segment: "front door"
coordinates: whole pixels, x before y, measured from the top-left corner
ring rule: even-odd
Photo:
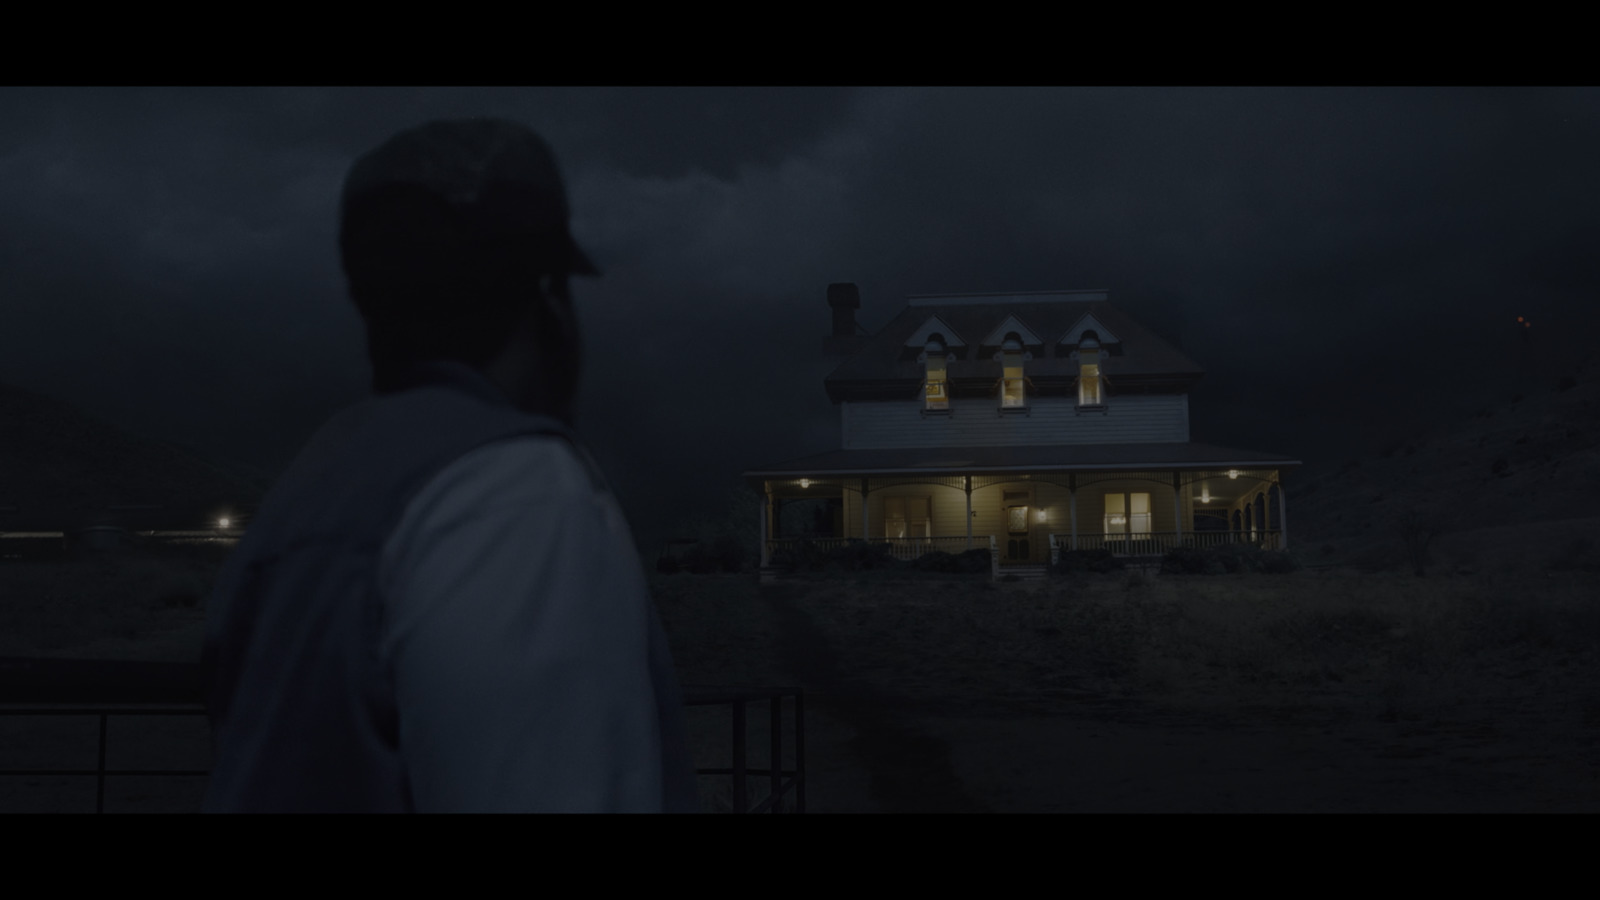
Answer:
[[[1035,547],[1031,527],[1030,495],[1028,491],[1006,491],[1003,495],[1004,536],[1002,550],[1002,561],[1019,563],[1031,561]]]

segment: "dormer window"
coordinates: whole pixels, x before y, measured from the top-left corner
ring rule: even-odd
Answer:
[[[1104,405],[1104,394],[1100,364],[1101,349],[1096,333],[1088,330],[1083,336],[1078,346],[1078,355],[1080,371],[1078,381],[1078,405],[1083,406],[1097,407]]]
[[[1002,345],[1001,355],[1002,367],[1002,379],[1000,404],[1002,408],[1021,408],[1026,406],[1025,380],[1023,368],[1024,358],[1022,342],[1017,334],[1013,333],[1008,335]]]
[[[949,393],[947,373],[948,354],[941,334],[932,334],[925,345],[926,378],[925,383],[925,410],[949,410]]]

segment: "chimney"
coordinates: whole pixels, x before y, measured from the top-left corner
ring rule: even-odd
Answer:
[[[827,354],[834,357],[848,356],[860,346],[866,336],[860,335],[854,312],[860,307],[859,291],[855,283],[833,283],[827,287],[827,302],[832,311],[832,331],[823,343]]]
[[[833,312],[832,337],[839,338],[853,337],[856,333],[855,310],[860,308],[859,292],[856,283],[835,283],[829,285],[827,291],[827,301]]]

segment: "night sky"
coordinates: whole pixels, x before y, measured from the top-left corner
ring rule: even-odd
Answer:
[[[721,507],[741,470],[838,446],[838,416],[822,388],[827,283],[859,283],[866,327],[880,328],[910,294],[1098,288],[1208,369],[1190,407],[1195,440],[1335,462],[1506,393],[1524,315],[1540,359],[1557,368],[1577,363],[1600,326],[1600,92],[1592,89],[570,89],[2,89],[0,104],[0,381],[60,396],[120,426],[275,472],[330,412],[362,396],[368,383],[360,321],[344,295],[335,242],[337,191],[352,160],[396,131],[435,118],[495,114],[526,122],[550,141],[567,176],[577,237],[606,275],[574,283],[588,352],[578,419],[642,536],[653,540],[680,518]]]

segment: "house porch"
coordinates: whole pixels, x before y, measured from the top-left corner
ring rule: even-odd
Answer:
[[[853,474],[823,471],[795,476],[752,479],[763,495],[762,524],[763,566],[775,552],[808,544],[822,550],[860,540],[889,544],[894,557],[912,559],[931,551],[991,550],[996,575],[1008,568],[1036,568],[1054,563],[1063,551],[1105,549],[1122,558],[1157,557],[1180,545],[1204,548],[1237,541],[1275,550],[1288,547],[1282,468],[1258,466],[1145,469],[1088,468],[997,472],[945,473],[910,470]]]

